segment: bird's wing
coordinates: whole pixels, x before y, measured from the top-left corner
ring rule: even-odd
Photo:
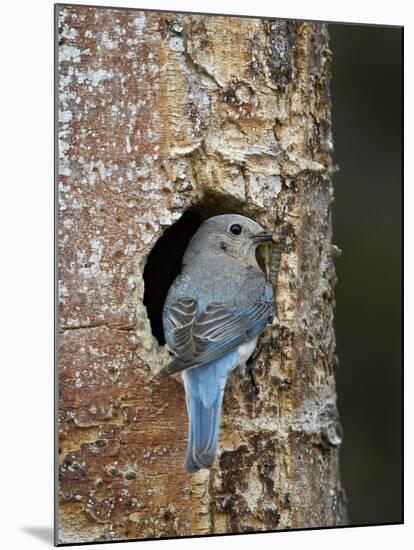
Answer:
[[[163,322],[166,340],[171,351],[184,360],[193,356],[195,352],[194,342],[192,332],[193,325],[197,314],[197,302],[193,299],[183,299],[176,302],[172,305],[164,308],[163,315]]]
[[[167,342],[171,350],[177,357],[166,366],[158,372],[161,378],[188,368],[206,364],[220,357],[260,334],[272,319],[274,315],[273,299],[269,300],[273,293],[268,291],[264,293],[263,299],[255,303],[247,309],[229,308],[219,303],[211,303],[198,316],[196,312],[197,301],[186,299],[164,307],[163,319]]]

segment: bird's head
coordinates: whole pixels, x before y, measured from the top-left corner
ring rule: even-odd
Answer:
[[[209,251],[220,254],[226,254],[230,256],[241,260],[253,266],[257,266],[256,253],[257,247],[263,243],[269,242],[280,243],[280,238],[276,233],[266,230],[253,220],[247,217],[236,214],[226,214],[212,217],[203,222],[203,223],[193,237],[191,243],[192,252]]]

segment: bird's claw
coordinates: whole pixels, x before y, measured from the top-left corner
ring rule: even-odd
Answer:
[[[256,348],[254,352],[247,362],[246,363],[246,367],[250,374],[252,381],[254,387],[256,391],[256,393],[259,393],[259,388],[257,382],[255,371],[256,362],[260,355],[262,351],[262,350]]]

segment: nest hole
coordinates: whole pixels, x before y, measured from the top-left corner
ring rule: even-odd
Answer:
[[[203,221],[213,216],[223,214],[239,214],[254,217],[255,212],[246,212],[246,204],[229,197],[211,195],[204,198],[202,202],[189,208],[175,224],[165,230],[148,255],[143,274],[144,282],[144,297],[143,302],[146,308],[153,336],[155,337],[160,345],[166,344],[162,322],[162,311],[168,291],[176,276],[180,273],[182,258],[189,242]]]

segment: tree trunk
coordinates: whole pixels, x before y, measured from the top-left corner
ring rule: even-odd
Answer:
[[[332,256],[337,249],[331,244],[332,152],[329,85],[330,55],[326,25],[317,23],[58,6],[59,208],[59,464],[58,543],[290,529],[339,525],[345,521],[345,499],[339,477],[338,454],[341,432],[336,405],[333,317],[335,275]],[[269,276],[275,288],[278,323],[268,328],[259,343],[262,352],[256,366],[257,391],[248,375],[232,374],[226,388],[218,454],[213,469],[190,475],[184,469],[187,423],[183,386],[178,379],[159,380],[155,374],[169,359],[167,351],[154,337],[144,302],[144,269],[149,253],[166,230],[191,208],[202,218],[220,212],[237,212],[254,218],[264,226],[284,232],[287,237],[277,276],[278,254],[273,255]],[[164,281],[164,267],[152,276]]]

